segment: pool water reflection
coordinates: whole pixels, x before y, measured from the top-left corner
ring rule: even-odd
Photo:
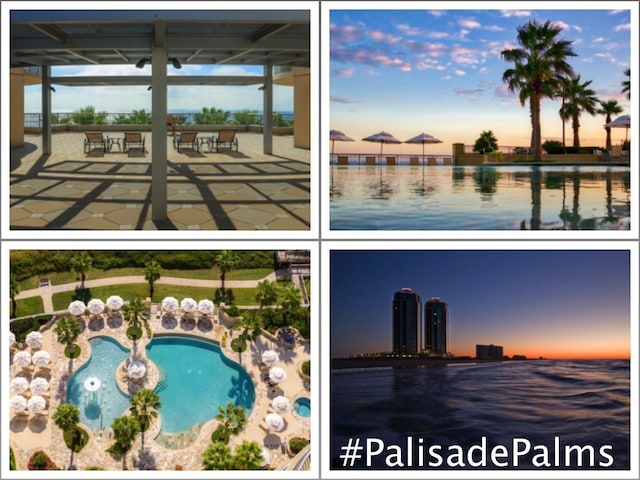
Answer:
[[[461,230],[556,229],[573,230],[630,229],[630,171],[629,167],[603,166],[461,166],[331,166],[330,228],[336,230]]]

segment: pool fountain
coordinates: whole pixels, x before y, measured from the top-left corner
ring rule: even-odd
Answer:
[[[84,387],[87,391],[91,392],[95,392],[101,387],[102,383],[100,379],[94,376],[92,376],[87,378],[84,382]]]

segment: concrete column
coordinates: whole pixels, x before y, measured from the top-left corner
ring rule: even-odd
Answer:
[[[153,47],[152,55],[152,169],[151,199],[152,203],[152,221],[164,222],[168,219],[167,210],[168,195],[167,190],[167,143],[166,126],[167,104],[167,49],[163,46]]]
[[[42,94],[41,92],[42,100],[42,148],[43,154],[48,155],[52,153],[52,140],[51,117],[51,68],[48,64],[41,67],[42,71]]]
[[[263,153],[269,155],[273,154],[273,140],[272,138],[273,132],[273,69],[271,63],[264,65],[264,78],[265,80],[263,94]]]

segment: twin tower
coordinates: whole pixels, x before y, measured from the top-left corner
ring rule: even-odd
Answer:
[[[424,322],[422,312],[422,301],[420,295],[409,288],[403,288],[395,293],[393,301],[393,353],[404,355],[426,354],[433,356],[446,356],[449,352],[448,315],[447,304],[437,297],[433,297],[424,304]]]

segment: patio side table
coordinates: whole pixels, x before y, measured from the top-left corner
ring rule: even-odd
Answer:
[[[113,147],[117,145],[119,151],[122,152],[122,143],[123,137],[107,137],[107,151],[110,152],[112,151]]]

